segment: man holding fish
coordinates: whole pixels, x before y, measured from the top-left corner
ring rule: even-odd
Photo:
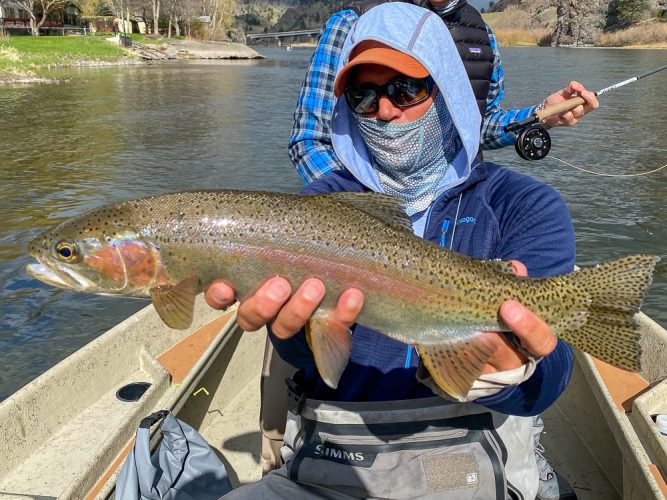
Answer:
[[[506,301],[498,311],[499,320],[514,336],[488,332],[480,336],[486,359],[471,386],[462,381],[467,376],[439,370],[437,358],[449,356],[425,347],[406,346],[361,326],[352,327],[364,306],[364,294],[356,288],[343,291],[335,308],[323,319],[318,309],[326,291],[323,282],[313,277],[298,285],[276,276],[240,302],[238,324],[247,331],[268,325],[274,348],[284,359],[302,370],[290,392],[300,403],[292,408],[286,433],[285,466],[257,483],[233,492],[231,496],[258,498],[268,495],[305,497],[462,498],[504,498],[507,491],[532,499],[537,494],[537,472],[533,454],[532,420],[504,415],[535,415],[549,406],[566,387],[572,368],[571,347],[556,339],[546,323],[517,301]],[[336,74],[332,140],[337,156],[346,169],[306,186],[305,194],[347,191],[379,191],[403,199],[415,234],[480,259],[517,259],[504,271],[539,277],[568,273],[574,267],[574,235],[567,208],[558,194],[546,185],[478,159],[480,116],[464,70],[448,31],[431,12],[409,5],[385,4],[361,17],[345,43],[342,60],[348,63]],[[234,290],[222,283],[208,288],[206,298],[216,308],[234,302]],[[334,366],[341,356],[336,346],[346,343],[347,329],[353,328],[351,354],[343,367]],[[488,453],[488,444],[476,433],[497,433],[503,459]],[[434,380],[418,380],[419,354]],[[468,438],[445,443],[453,428],[463,429]],[[433,394],[427,385],[442,395],[455,396],[461,403],[429,399]],[[480,351],[472,345],[460,358],[473,364]],[[408,437],[404,433],[416,422],[424,423]],[[462,282],[460,293],[474,293],[474,283],[468,291]],[[452,449],[458,450],[456,462],[449,459]],[[416,456],[420,458],[421,467],[411,467]],[[418,453],[413,448],[423,431]],[[323,409],[321,399],[334,406]],[[329,342],[324,350],[313,346]],[[372,411],[365,402],[377,402]]]
[[[587,103],[570,111],[548,118],[544,124],[549,127],[576,125],[583,115],[598,107],[598,101],[594,93],[589,91],[580,82],[572,81],[563,89],[547,97],[540,105],[519,109],[505,109],[501,106],[504,95],[504,76],[498,44],[495,35],[477,10],[464,0],[403,0],[433,10],[447,26],[456,44],[468,75],[482,116],[481,148],[487,151],[515,144],[515,134],[504,132],[504,126],[524,119],[543,108],[549,108],[577,95],[582,97]],[[334,101],[333,88],[338,63],[345,39],[361,15],[384,0],[355,0],[346,4],[341,11],[334,13],[327,21],[314,52],[297,101],[294,123],[288,149],[290,158],[306,184],[341,167],[332,148],[330,124]],[[539,500],[546,500],[565,497],[574,491],[549,465],[539,445],[539,437],[543,427],[541,417],[535,416],[536,455],[540,475]]]

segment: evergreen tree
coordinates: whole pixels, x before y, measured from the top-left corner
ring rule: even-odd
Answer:
[[[649,10],[650,6],[649,0],[618,0],[616,11],[617,11],[617,17],[620,23],[625,24],[633,24],[639,22],[643,17],[645,13]]]

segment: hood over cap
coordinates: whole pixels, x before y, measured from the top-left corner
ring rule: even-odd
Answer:
[[[349,34],[343,47],[337,73],[343,86],[347,77],[346,73],[353,66],[364,63],[363,53],[373,53],[372,63],[376,64],[378,53],[366,50],[357,58],[358,46],[364,43],[368,46],[369,41],[379,42],[378,48],[385,45],[404,53],[428,71],[443,96],[463,145],[456,158],[438,186],[440,192],[461,184],[467,179],[480,146],[481,116],[466,71],[455,44],[446,26],[435,12],[411,4],[400,2],[389,2],[374,7],[360,17]],[[384,193],[377,175],[371,165],[369,153],[361,136],[354,116],[342,93],[343,87],[338,85],[332,120],[332,144],[339,160],[358,180],[372,190]],[[387,61],[384,65],[394,68],[397,62]],[[396,54],[385,47],[385,51]],[[355,64],[348,66],[351,59]]]

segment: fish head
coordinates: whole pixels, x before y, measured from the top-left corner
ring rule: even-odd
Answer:
[[[27,266],[28,274],[50,285],[69,290],[89,293],[136,296],[148,296],[150,288],[164,283],[164,271],[161,264],[158,246],[141,231],[133,228],[130,219],[122,210],[102,208],[64,222],[42,233],[29,244],[29,253],[38,261]]]

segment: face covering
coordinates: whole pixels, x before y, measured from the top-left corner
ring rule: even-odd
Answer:
[[[360,133],[371,156],[371,162],[385,193],[405,200],[406,213],[410,216],[426,209],[434,199],[438,185],[462,145],[442,94],[438,93],[432,105],[422,117],[414,121],[405,123],[391,123],[355,115]]]

